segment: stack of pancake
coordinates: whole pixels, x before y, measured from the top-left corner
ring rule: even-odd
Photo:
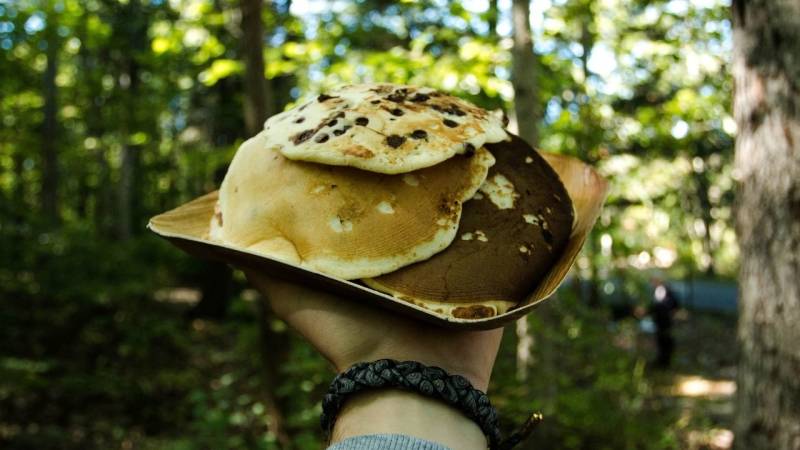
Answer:
[[[349,85],[320,95],[309,102],[267,119],[264,131],[244,143],[237,152],[219,191],[219,199],[210,228],[210,238],[297,266],[347,280],[359,280],[369,287],[439,313],[460,318],[484,318],[504,313],[524,300],[561,255],[572,230],[574,215],[571,200],[556,173],[537,152],[519,138],[505,132],[502,118],[463,100],[428,88],[387,84]]]

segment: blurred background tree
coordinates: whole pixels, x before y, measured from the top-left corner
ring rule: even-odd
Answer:
[[[526,448],[728,448],[732,435],[732,388],[735,375],[735,284],[739,255],[733,225],[733,139],[737,126],[731,115],[731,18],[726,0],[600,0],[325,1],[321,0],[0,0],[0,431],[0,448],[319,448],[319,399],[332,375],[324,361],[269,314],[241,277],[223,266],[191,259],[145,232],[148,217],[216,188],[238,144],[258,130],[264,118],[338,83],[382,81],[428,85],[457,94],[484,107],[508,112],[513,129],[542,149],[574,155],[597,166],[613,185],[607,205],[568,281],[553,298],[507,333],[491,390],[509,429],[534,407],[549,417]],[[676,328],[679,350],[672,370],[651,370],[652,344],[633,313],[648,304],[651,294],[647,281],[654,273],[669,280],[688,310]]]
[[[734,1],[733,9],[735,37],[734,72],[736,84],[735,115],[740,130],[736,142],[736,171],[741,184],[736,218],[743,256],[740,284],[742,293],[738,338],[742,352],[738,376],[737,449],[789,449],[800,446],[800,381],[796,375],[800,369],[800,334],[794,324],[800,319],[800,266],[797,262],[800,247],[800,70],[800,3]]]

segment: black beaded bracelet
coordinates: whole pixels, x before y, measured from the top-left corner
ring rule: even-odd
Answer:
[[[338,413],[349,395],[366,390],[381,388],[395,388],[417,392],[428,397],[440,400],[460,410],[468,417],[477,423],[487,437],[490,450],[505,450],[511,448],[526,438],[537,424],[542,420],[541,414],[535,413],[530,416],[519,430],[504,440],[501,439],[496,408],[492,406],[486,394],[472,386],[465,377],[458,375],[451,375],[439,367],[427,366],[415,361],[406,361],[400,362],[389,359],[383,359],[372,362],[363,362],[355,364],[337,376],[332,382],[322,404],[321,426],[325,433],[330,436]]]

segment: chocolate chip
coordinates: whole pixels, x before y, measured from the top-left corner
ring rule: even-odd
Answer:
[[[458,123],[452,120],[448,119],[444,119],[443,122],[446,126],[453,128],[458,126]]]
[[[297,119],[293,122],[298,124],[304,122],[305,118],[303,117],[301,117]]]
[[[379,104],[380,102],[380,100],[373,100],[369,103],[374,104]]]
[[[475,147],[474,145],[470,143],[466,143],[465,148],[465,155],[469,157],[473,156],[475,153]]]
[[[428,95],[420,93],[417,93],[417,94],[413,96],[410,100],[410,101],[418,103],[427,101],[430,97]]]
[[[435,110],[439,112],[444,113],[451,115],[463,116],[467,114],[457,106],[452,104],[444,107],[437,105],[430,106]]]
[[[355,124],[361,126],[365,126],[368,124],[369,120],[365,117],[359,117],[355,119]]]
[[[349,129],[352,127],[350,126],[344,126],[343,128],[339,129],[333,131],[333,134],[337,136],[341,136],[343,134]]]
[[[312,129],[308,129],[291,137],[292,142],[296,145],[298,145],[303,142],[304,142],[313,136],[316,130]]]
[[[399,103],[405,101],[405,100],[407,96],[407,89],[403,88],[395,91],[391,94],[386,97],[388,100]]]
[[[553,235],[548,229],[542,228],[542,234],[544,239],[548,245],[552,245],[553,241]]]
[[[403,110],[399,108],[395,108],[395,109],[390,110],[390,113],[395,116],[401,116],[404,114]]]
[[[406,138],[402,136],[396,135],[391,135],[386,138],[387,145],[388,145],[393,148],[397,148],[401,146],[406,140]]]
[[[330,99],[337,98],[339,98],[338,97],[326,95],[327,94],[321,94],[317,97],[317,101],[320,102],[324,102]]]
[[[323,143],[329,140],[329,135],[325,133],[320,133],[322,134],[318,134],[315,139],[315,142],[319,143]]]
[[[427,138],[427,132],[423,130],[415,130],[411,133],[411,137],[415,139],[423,139]]]
[[[330,121],[326,124],[328,127],[332,127],[335,126],[338,122],[338,120],[336,119],[334,119]]]

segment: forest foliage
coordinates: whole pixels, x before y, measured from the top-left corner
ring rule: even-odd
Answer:
[[[299,450],[319,447],[318,404],[332,373],[325,363],[277,320],[260,321],[258,305],[238,274],[225,317],[197,318],[178,288],[202,288],[208,265],[178,252],[146,231],[147,218],[216,188],[235,149],[247,137],[243,123],[243,39],[240,3],[229,0],[0,0],[0,403],[0,446],[7,448],[278,448],[278,437],[271,431],[264,391],[273,392],[284,415],[286,432]],[[614,342],[636,332],[632,321],[609,324],[607,302],[636,304],[646,300],[647,278],[654,269],[671,277],[733,278],[739,257],[730,220],[733,201],[731,87],[728,71],[731,36],[728,6],[720,0],[549,0],[530,4],[540,118],[516,118],[516,125],[537,127],[540,149],[574,155],[597,166],[612,183],[607,205],[573,272],[590,290],[565,289],[528,319],[535,342],[528,380],[518,379],[513,333],[507,333],[491,390],[509,428],[536,407],[552,418],[537,436],[551,448],[680,448],[678,413],[653,396],[642,356]],[[428,85],[455,93],[489,109],[513,111],[511,1],[274,0],[263,3],[265,75],[272,93],[267,110],[274,113],[336,84],[370,80]],[[263,382],[265,327],[288,348],[277,384]]]

